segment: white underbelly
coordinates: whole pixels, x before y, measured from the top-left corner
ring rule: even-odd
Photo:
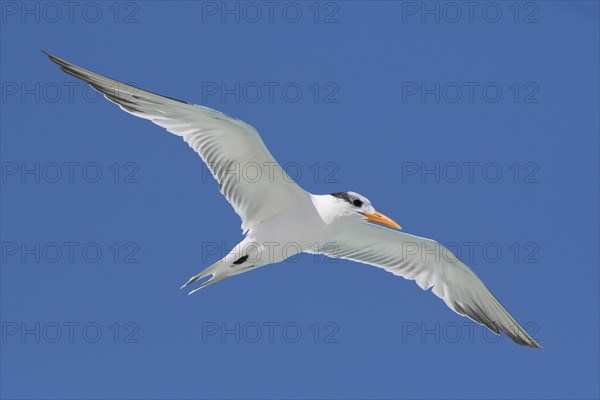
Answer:
[[[248,239],[264,247],[263,252],[268,251],[268,260],[262,260],[266,263],[275,263],[319,245],[326,237],[327,226],[321,219],[319,215],[313,207],[308,207],[297,208],[288,212],[273,217],[263,222],[258,225],[248,233]]]

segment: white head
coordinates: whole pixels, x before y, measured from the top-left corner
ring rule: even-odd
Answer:
[[[336,208],[337,214],[341,217],[359,218],[388,227],[395,229],[401,229],[400,225],[388,217],[376,211],[367,198],[355,192],[338,192],[330,194],[335,198],[334,204]]]

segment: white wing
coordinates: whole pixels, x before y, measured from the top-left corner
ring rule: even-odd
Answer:
[[[142,90],[84,69],[50,54],[46,53],[50,60],[59,65],[63,71],[85,81],[126,112],[151,121],[172,133],[182,137],[202,158],[218,182],[220,190],[242,220],[242,230],[247,231],[261,221],[280,213],[296,203],[308,198],[308,194],[287,176],[265,146],[258,133],[253,127],[239,120],[209,108],[191,104]]]
[[[362,223],[352,227],[339,234],[326,248],[318,249],[323,253],[330,257],[347,259],[376,266],[394,274],[416,282],[424,290],[432,288],[432,292],[446,303],[454,311],[486,326],[497,334],[503,332],[516,342],[522,345],[541,348],[539,344],[524,330],[498,301],[474,273],[448,250],[435,241],[391,230],[367,223]]]

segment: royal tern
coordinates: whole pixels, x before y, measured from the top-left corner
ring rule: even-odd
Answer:
[[[322,195],[309,194],[288,177],[267,149],[256,130],[248,124],[215,110],[145,91],[95,73],[44,52],[54,62],[65,72],[86,82],[126,112],[151,121],[183,139],[200,156],[217,180],[220,191],[241,218],[244,239],[223,258],[188,280],[182,288],[204,278],[209,278],[197,287],[191,293],[228,277],[281,261],[300,252],[321,253],[330,257],[347,259],[379,267],[392,273],[414,281],[423,289],[429,289],[457,313],[484,325],[497,334],[504,333],[518,344],[542,348],[515,320],[471,270],[444,247],[434,241],[400,232],[400,226],[390,218],[376,211],[370,201],[359,193],[345,192]],[[241,179],[235,171],[250,164],[255,170],[252,179]],[[285,252],[272,251],[273,243],[287,247]]]

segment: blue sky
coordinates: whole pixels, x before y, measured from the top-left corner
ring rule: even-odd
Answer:
[[[597,2],[483,2],[470,8],[461,2],[311,2],[251,3],[134,1],[116,2],[1,2],[1,291],[0,392],[3,398],[317,398],[599,398],[599,364],[599,11]],[[220,282],[190,297],[178,287],[241,239],[240,222],[195,153],[177,137],[125,113],[61,71],[39,52],[43,49],[98,72],[162,94],[221,110],[256,126],[271,151],[305,189],[316,194],[352,190],[367,196],[377,208],[400,223],[406,232],[439,240],[459,254],[517,319],[545,347],[541,351],[518,346],[505,337],[498,338],[449,310],[442,301],[407,281],[370,266],[306,256]]]

